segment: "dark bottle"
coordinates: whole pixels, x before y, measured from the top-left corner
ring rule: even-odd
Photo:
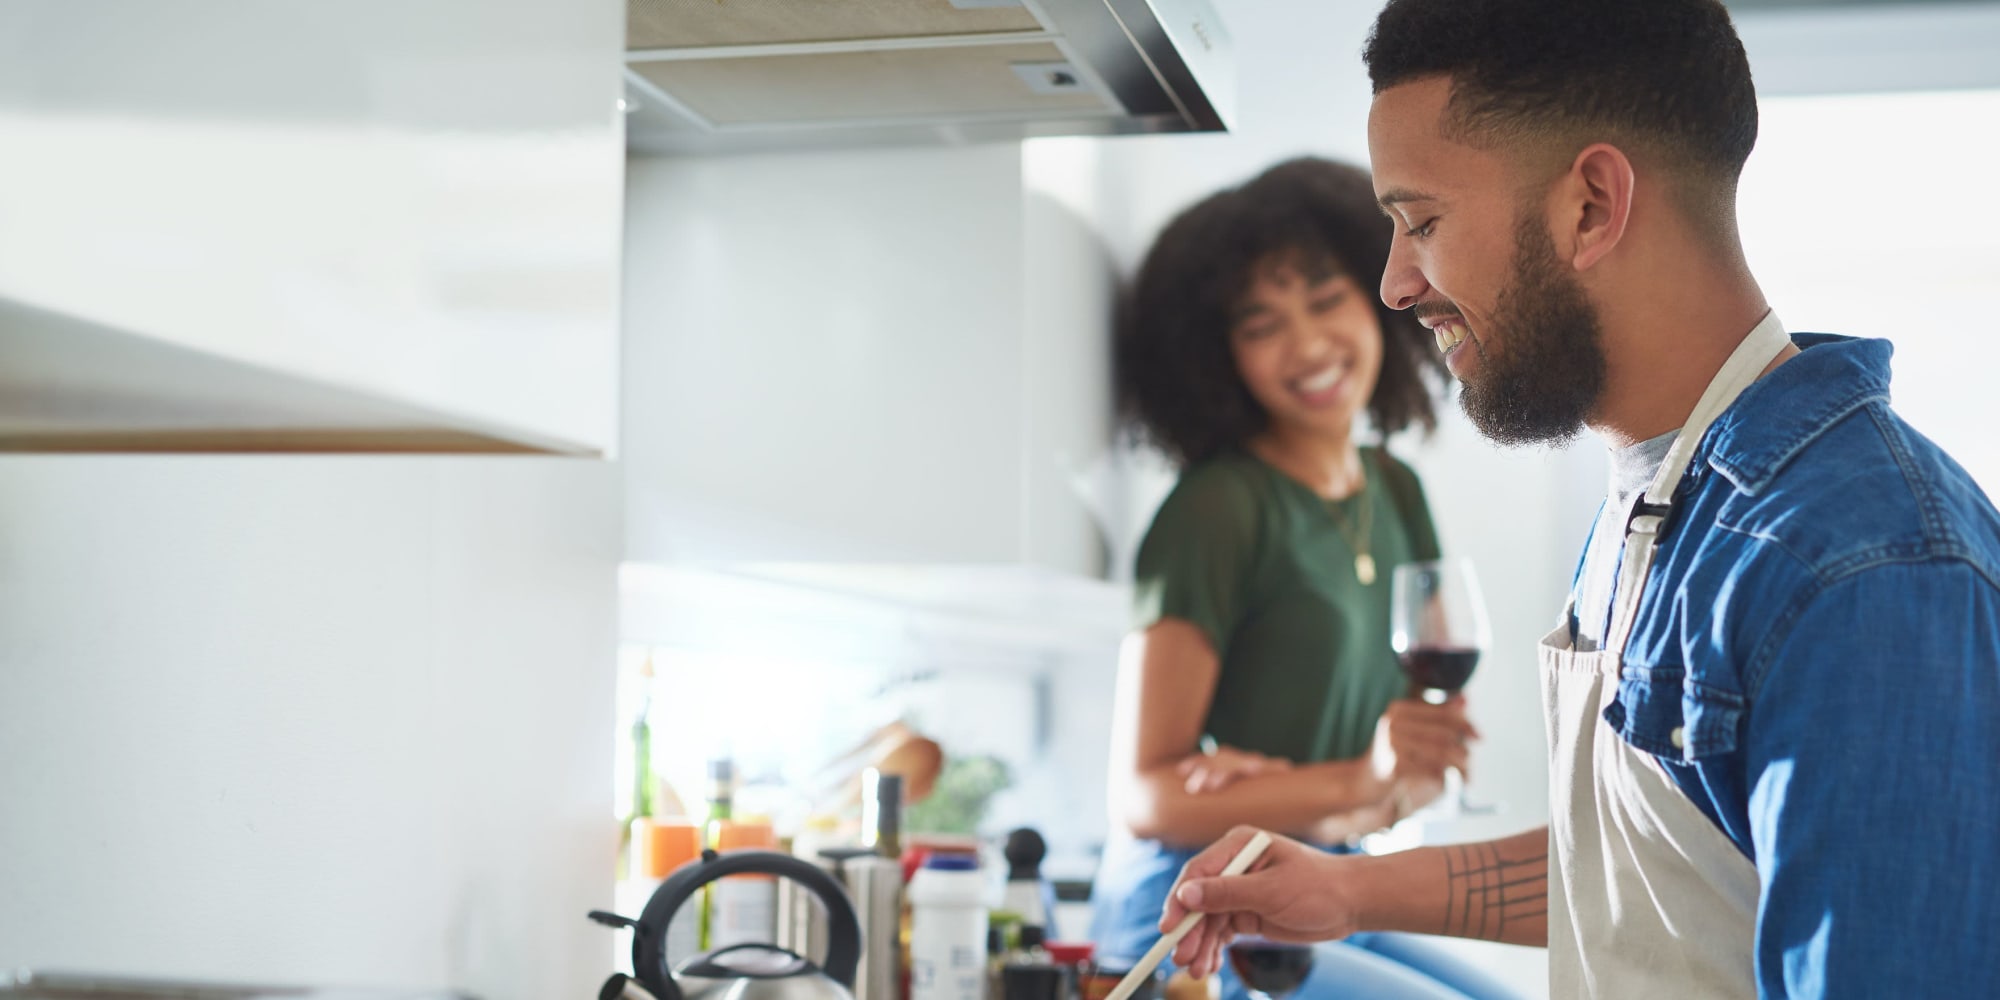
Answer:
[[[1004,927],[998,923],[989,923],[986,951],[986,962],[987,970],[984,996],[990,1000],[998,1000],[1003,994],[1004,984],[1002,973],[1007,961],[1006,933]]]
[[[1010,963],[1002,968],[1002,1000],[1067,1000],[1071,991],[1070,970],[1045,961],[1034,963]]]
[[[864,845],[873,848],[878,855],[890,858],[900,858],[902,851],[900,837],[902,821],[902,776],[868,768],[863,773],[863,825]]]
[[[736,784],[735,767],[732,759],[728,757],[711,759],[709,764],[708,817],[710,838],[715,837],[716,823],[733,818],[733,796]]]
[[[1019,927],[1017,938],[1017,947],[1009,956],[1010,964],[1051,964],[1052,958],[1046,947],[1046,933],[1044,928],[1038,925],[1024,924]]]

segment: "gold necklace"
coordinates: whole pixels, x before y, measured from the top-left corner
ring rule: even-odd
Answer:
[[[1328,500],[1328,509],[1334,520],[1336,528],[1355,553],[1354,568],[1357,580],[1364,586],[1372,585],[1377,578],[1376,566],[1370,550],[1372,546],[1372,503],[1367,494],[1367,482],[1364,478],[1361,487],[1350,497],[1360,501],[1360,512],[1358,518],[1358,527],[1350,533],[1347,519],[1337,505],[1339,501]]]

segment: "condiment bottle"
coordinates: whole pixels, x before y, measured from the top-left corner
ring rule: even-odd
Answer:
[[[1019,915],[1023,924],[1047,929],[1050,925],[1053,902],[1053,888],[1041,877],[1040,866],[1047,854],[1047,843],[1033,828],[1017,828],[1007,835],[1003,851],[1009,867],[1001,907]]]
[[[707,949],[715,950],[746,942],[771,943],[776,939],[777,893],[776,877],[766,874],[739,874],[724,877],[710,884],[710,917]],[[777,843],[771,824],[721,820],[716,827],[716,850],[723,851],[750,849],[775,850]]]
[[[974,856],[940,853],[929,856],[908,885],[907,896],[911,906],[910,961],[910,1000],[983,1000],[986,969],[984,956],[988,940],[988,924],[984,898],[986,886]]]

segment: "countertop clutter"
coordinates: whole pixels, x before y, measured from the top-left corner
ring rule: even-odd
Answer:
[[[268,986],[174,981],[61,972],[44,973],[24,970],[15,972],[0,971],[0,1000],[281,1000],[465,1000],[474,1000],[466,994],[446,992],[332,987]]]

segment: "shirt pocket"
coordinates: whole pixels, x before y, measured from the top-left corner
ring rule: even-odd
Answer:
[[[1740,694],[1690,680],[1684,667],[1677,665],[1638,667],[1628,665],[1622,669],[1616,697],[1603,713],[1604,721],[1633,747],[1664,758],[1692,763],[1737,750],[1739,727],[1747,703]]]

